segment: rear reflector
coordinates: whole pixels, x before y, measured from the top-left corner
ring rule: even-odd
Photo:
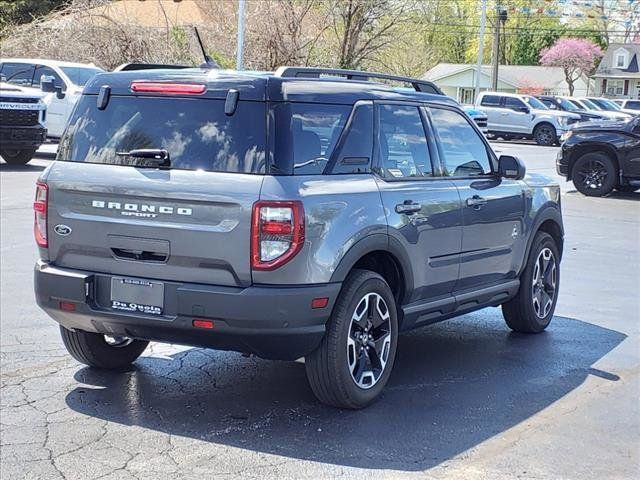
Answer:
[[[59,306],[61,310],[70,311],[75,311],[76,309],[76,304],[72,302],[64,301],[59,301]]]
[[[329,300],[330,299],[326,297],[322,297],[320,298],[314,298],[311,305],[313,309],[319,309],[327,307]]]
[[[34,214],[34,234],[35,240],[38,246],[44,248],[48,248],[47,231],[48,196],[48,188],[45,183],[37,182],[36,187],[35,200],[33,204]]]
[[[179,94],[196,95],[204,93],[206,90],[206,85],[202,84],[171,83],[159,82],[149,82],[135,81],[131,83],[131,91],[138,93],[148,93],[171,94]]]
[[[193,327],[205,329],[213,329],[214,327],[214,322],[210,320],[198,319],[193,319],[192,323]]]

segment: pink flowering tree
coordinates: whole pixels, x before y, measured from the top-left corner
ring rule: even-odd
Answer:
[[[592,73],[595,67],[597,60],[604,54],[599,46],[589,40],[577,38],[560,38],[551,47],[543,49],[540,54],[540,64],[547,66],[558,66],[563,68],[570,95],[573,95],[574,89],[574,82],[582,75],[588,75]]]

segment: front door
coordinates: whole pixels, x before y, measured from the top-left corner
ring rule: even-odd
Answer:
[[[523,255],[525,242],[523,232],[525,204],[523,182],[503,179],[495,174],[496,162],[488,144],[475,131],[464,115],[452,109],[431,107],[429,111],[431,119],[440,141],[440,149],[444,172],[457,187],[462,202],[463,228],[459,279],[455,288],[457,292],[475,289],[515,278]]]
[[[426,138],[424,125],[425,115],[418,106],[405,104],[376,104],[377,127],[376,160],[379,176],[377,180],[389,227],[390,241],[395,242],[409,254],[415,291],[409,293],[408,302],[435,300],[450,297],[458,278],[459,270],[459,257],[462,239],[462,215],[459,193],[450,178],[440,177],[432,159],[437,153],[433,138]]]
[[[637,181],[640,180],[640,119],[636,119],[630,137],[626,146],[626,152],[622,159],[623,176],[632,178]]]
[[[60,137],[64,131],[69,113],[70,104],[67,98],[58,98],[55,93],[49,93],[46,99],[47,107],[45,124],[47,129],[47,136]],[[33,79],[33,87],[40,88],[42,77],[53,77],[55,86],[61,88],[63,92],[68,89],[64,81],[52,68],[42,65],[36,65],[35,72]]]

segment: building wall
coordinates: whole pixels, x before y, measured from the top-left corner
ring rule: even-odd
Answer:
[[[640,79],[636,78],[597,78],[595,90],[599,96],[611,98],[630,99],[640,99]]]

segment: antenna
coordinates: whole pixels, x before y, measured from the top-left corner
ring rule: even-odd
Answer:
[[[196,26],[194,26],[194,31],[204,59],[204,63],[199,67],[203,68],[216,69],[220,69],[220,65],[211,58],[207,54],[204,46]]]

